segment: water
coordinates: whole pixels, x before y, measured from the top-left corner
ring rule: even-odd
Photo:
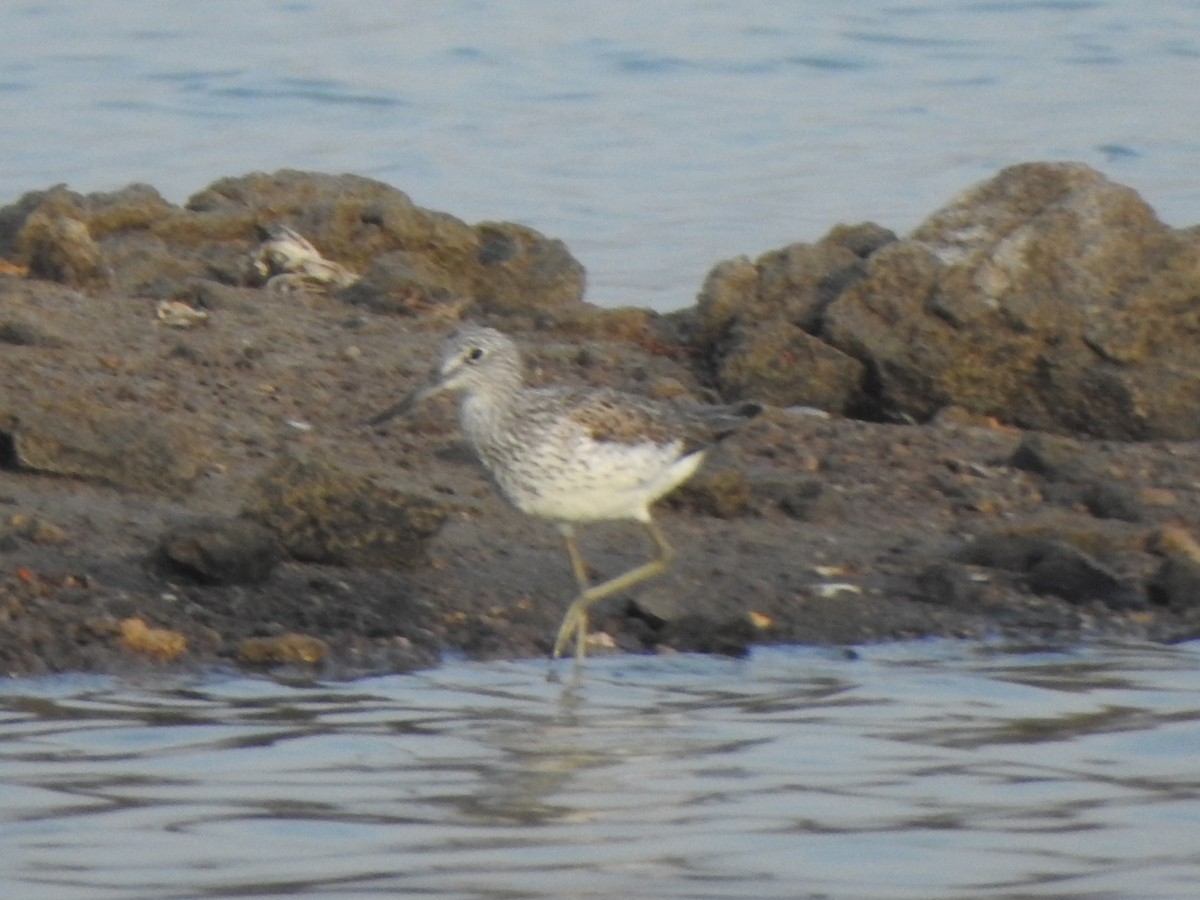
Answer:
[[[796,898],[1183,898],[1200,882],[1200,771],[1200,646],[1099,645],[1070,651],[1036,651],[940,641],[862,648],[856,660],[828,650],[763,649],[744,661],[698,657],[621,657],[591,661],[581,684],[547,682],[547,663],[448,664],[432,672],[343,683],[296,685],[232,676],[193,681],[78,677],[7,682],[0,691],[0,895],[35,900],[306,896]]]
[[[0,896],[38,900],[309,896],[555,897],[1184,898],[1200,879],[1198,647],[1094,646],[1061,653],[1016,653],[967,643],[865,648],[859,661],[820,651],[762,650],[747,662],[685,657],[595,660],[577,691],[544,681],[545,664],[448,665],[429,674],[297,687],[248,678],[122,680],[77,678],[0,682]],[[533,0],[164,2],[25,0],[0,4],[0,204],[59,181],[84,192],[148,181],[177,203],[218,177],[286,167],[372,175],[461,218],[518,220],[564,240],[588,268],[592,301],[673,309],[687,304],[716,260],[818,237],[834,224],[869,219],[905,232],[961,189],[1016,161],[1081,159],[1138,190],[1172,226],[1200,222],[1195,87],[1200,77],[1200,0],[858,0],[711,0],[577,4]]]
[[[275,0],[165,0],[156,4],[109,0],[25,0],[0,4],[0,203],[59,181],[86,192],[148,181],[177,203],[218,177],[288,167],[369,175],[403,188],[418,202],[471,220],[516,219],[564,240],[588,268],[592,301],[670,309],[690,304],[707,270],[718,260],[818,237],[836,223],[871,220],[905,232],[960,190],[1014,162],[1079,159],[1138,190],[1174,226],[1200,222],[1195,87],[1200,77],[1200,2],[1104,0],[693,0],[668,3],[610,0],[588,6],[544,0],[360,0],[354,4]]]

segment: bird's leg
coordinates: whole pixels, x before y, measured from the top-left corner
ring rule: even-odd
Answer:
[[[574,527],[568,523],[560,523],[559,527],[564,539],[570,559],[573,573],[578,584],[581,594],[587,590],[589,586],[585,563],[579,550]]]
[[[573,573],[580,589],[576,599],[569,607],[560,626],[554,649],[554,658],[558,658],[573,634],[576,636],[576,658],[582,658],[588,623],[586,606],[581,606],[579,601],[588,594],[589,584],[585,563],[579,548],[574,527],[569,523],[564,522],[559,525],[568,553]]]
[[[576,644],[576,659],[584,657],[584,648],[588,622],[588,608],[596,602],[626,590],[645,580],[655,577],[665,572],[674,556],[674,552],[659,528],[651,519],[647,519],[643,524],[653,543],[657,554],[655,558],[637,567],[594,586],[588,586],[583,561],[578,549],[573,530],[568,526],[564,527],[563,534],[581,592],[568,608],[558,633],[554,647],[553,657],[560,657],[574,635]]]

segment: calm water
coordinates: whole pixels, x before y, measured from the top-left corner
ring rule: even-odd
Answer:
[[[546,663],[447,666],[425,674],[296,687],[242,677],[186,682],[70,678],[7,682],[0,690],[0,895],[34,900],[307,896],[791,898],[1185,898],[1200,884],[1200,647],[1098,646],[1071,652],[1019,652],[975,644],[935,643],[863,648],[856,660],[829,651],[765,650],[744,661],[689,657],[592,660],[580,685],[549,683]]]
[[[1200,647],[1095,646],[1062,653],[1020,654],[969,644],[866,648],[858,661],[819,651],[766,651],[745,662],[685,657],[594,661],[577,690],[546,682],[544,663],[446,667],[424,675],[301,687],[243,678],[188,681],[73,679],[0,682],[0,896],[37,900],[309,896],[556,897],[1183,898],[1200,882]],[[1082,159],[1141,192],[1171,225],[1200,223],[1196,86],[1200,81],[1200,0],[972,0],[724,0],[579,4],[526,0],[303,2],[25,0],[0,4],[0,204],[59,181],[86,192],[148,181],[177,203],[217,177],[288,167],[373,175],[465,220],[518,219],[566,241],[588,268],[593,301],[672,308],[687,305],[715,260],[818,237],[836,222],[871,219],[903,232],[963,188],[1015,161]]]
[[[566,241],[588,268],[593,301],[671,308],[687,305],[714,261],[818,237],[836,222],[870,219],[906,231],[960,190],[1013,162],[1082,159],[1138,190],[1175,226],[1200,222],[1196,85],[1200,82],[1200,0],[690,0],[607,0],[587,6],[549,0],[358,0],[354,4],[295,0],[161,0],[13,0],[0,5],[0,204],[58,181],[88,192],[148,181],[177,203],[218,177],[288,167],[371,175],[403,188],[419,202],[468,219],[518,219]]]

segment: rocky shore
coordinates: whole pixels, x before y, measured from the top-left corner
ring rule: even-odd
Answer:
[[[433,402],[414,419],[362,425],[422,378],[442,337],[463,319],[497,326],[523,344],[531,382],[607,385],[664,399],[761,401],[766,411],[719,449],[695,479],[661,505],[660,522],[680,552],[671,574],[597,609],[595,651],[738,653],[761,642],[852,643],[939,635],[1075,642],[1102,635],[1178,641],[1200,635],[1200,229],[1169,229],[1134,192],[1079,164],[1030,164],[1010,168],[953,200],[905,237],[872,223],[835,226],[823,240],[716,263],[691,308],[664,315],[640,308],[601,309],[584,302],[584,271],[563,243],[511,222],[472,224],[416,206],[398,189],[363,178],[286,171],[220,180],[177,207],[144,184],[86,197],[61,187],[32,192],[0,210],[0,673],[157,667],[297,667],[339,677],[433,665],[445,652],[483,658],[546,655],[574,584],[556,529],[505,507],[462,446],[451,401]],[[638,529],[618,523],[585,529],[582,544],[599,575],[626,569],[646,553]]]

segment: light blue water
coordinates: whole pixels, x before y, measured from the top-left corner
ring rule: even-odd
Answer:
[[[408,191],[417,202],[466,218],[519,220],[565,240],[587,267],[594,302],[675,308],[689,304],[711,264],[738,253],[756,254],[792,241],[816,239],[834,224],[869,219],[905,232],[960,190],[1013,162],[1082,159],[1141,192],[1171,225],[1200,222],[1196,85],[1200,80],[1199,0],[907,0],[681,0],[663,3],[611,0],[587,5],[546,0],[360,0],[354,4],[291,0],[165,0],[161,2],[25,0],[0,5],[0,203],[59,181],[85,192],[148,181],[177,203],[218,177],[288,167],[370,175]]]
[[[11,681],[0,686],[0,895],[36,900],[320,896],[551,897],[1184,898],[1200,883],[1199,647],[1097,646],[1059,654],[1010,654],[989,647],[938,643],[866,649],[858,662],[815,651],[762,651],[750,660],[628,657],[592,662],[578,691],[545,682],[543,664],[453,665],[422,675],[295,688],[252,679]],[[449,0],[442,2],[160,2],[24,0],[0,5],[0,204],[58,181],[87,192],[147,181],[178,203],[217,177],[287,167],[373,175],[465,220],[518,219],[566,241],[588,268],[593,301],[672,308],[687,305],[715,260],[818,237],[836,222],[870,219],[906,231],[959,190],[1015,161],[1078,158],[1139,190],[1171,225],[1200,222],[1195,89],[1200,80],[1200,0],[1012,2],[758,0],[660,3]]]
[[[931,642],[866,648],[856,660],[829,651],[764,649],[744,661],[695,657],[622,657],[591,661],[581,685],[547,683],[547,663],[452,664],[425,674],[293,687],[244,677],[188,682],[67,678],[4,683],[0,695],[0,895],[35,900],[314,896],[792,898],[1187,898],[1200,882],[1200,646],[1108,645],[1067,652],[1018,652],[975,644]]]

